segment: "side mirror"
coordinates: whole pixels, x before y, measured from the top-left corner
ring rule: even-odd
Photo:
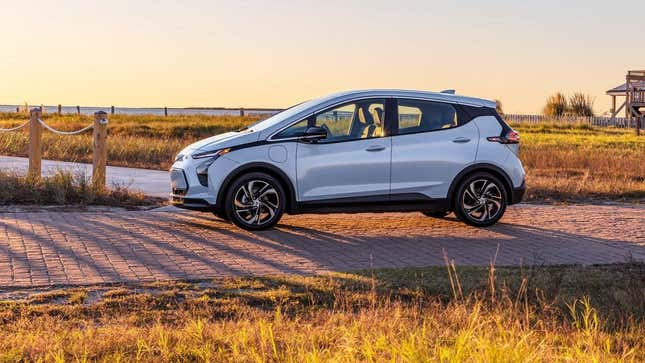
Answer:
[[[305,132],[300,138],[300,140],[305,141],[311,142],[321,140],[326,138],[327,136],[327,131],[325,128],[317,127],[309,127]]]

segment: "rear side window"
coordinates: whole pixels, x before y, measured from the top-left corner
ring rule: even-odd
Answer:
[[[398,134],[404,134],[433,131],[455,127],[459,125],[458,114],[455,108],[449,104],[429,101],[398,99]]]

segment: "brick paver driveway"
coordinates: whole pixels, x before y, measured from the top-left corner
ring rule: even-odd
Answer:
[[[286,216],[275,230],[253,233],[243,231],[210,215],[190,212],[162,212],[158,211],[106,213],[80,212],[0,213],[0,287],[23,287],[59,284],[84,284],[126,281],[145,281],[163,279],[199,279],[232,275],[256,275],[290,273],[305,274],[375,267],[425,266],[441,264],[443,247],[458,265],[487,265],[500,244],[497,265],[538,264],[589,264],[634,261],[645,261],[645,243],[644,206],[595,206],[587,205],[565,206],[519,205],[510,208],[501,223],[488,229],[474,229],[453,219],[437,220],[418,214],[345,214]]]

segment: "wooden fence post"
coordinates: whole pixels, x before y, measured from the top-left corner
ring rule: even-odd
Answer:
[[[111,106],[111,115],[114,115],[115,113],[115,106]]]
[[[77,111],[77,114],[80,115],[81,114],[80,110],[80,106],[77,105],[76,107]]]
[[[93,166],[92,183],[94,187],[102,189],[106,186],[106,182],[107,145],[106,145],[108,121],[106,112],[102,111],[94,112],[93,143]]]
[[[240,116],[243,117],[245,116],[245,112],[244,108],[240,108]]]
[[[40,178],[41,174],[42,152],[42,126],[38,120],[41,118],[42,114],[40,108],[34,108],[30,110],[30,130],[29,137],[30,141],[29,146],[29,162],[28,175],[31,177]]]
[[[62,112],[62,106],[63,105],[59,104],[57,110],[58,116],[61,116]]]

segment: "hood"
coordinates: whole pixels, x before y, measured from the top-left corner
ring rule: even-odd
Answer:
[[[196,142],[186,147],[181,153],[182,154],[186,155],[195,151],[204,151],[213,150],[235,146],[257,141],[261,133],[257,132],[242,131],[240,132],[229,132],[213,136]]]

